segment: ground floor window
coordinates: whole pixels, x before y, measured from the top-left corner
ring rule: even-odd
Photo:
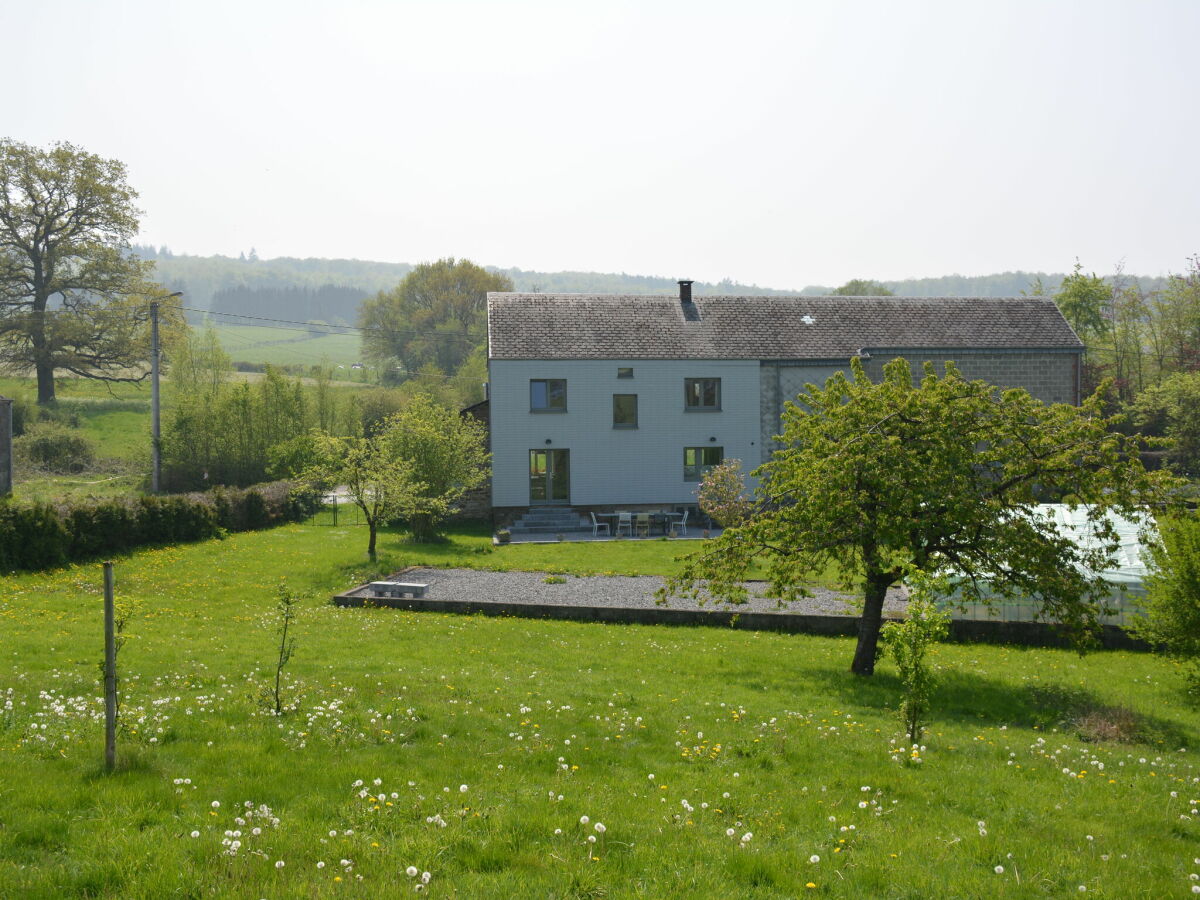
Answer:
[[[709,469],[720,464],[723,460],[723,448],[715,446],[684,447],[684,481],[691,482],[698,482]]]

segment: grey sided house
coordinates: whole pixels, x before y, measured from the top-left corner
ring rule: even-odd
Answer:
[[[490,440],[493,457],[492,500],[495,521],[504,523],[530,507],[560,505],[593,511],[691,505],[704,470],[727,458],[739,458],[747,472],[769,457],[785,400],[794,399],[809,382],[821,384],[836,371],[848,371],[853,356],[862,359],[870,377],[879,378],[885,361],[903,355],[918,369],[921,363],[955,361],[965,377],[1028,390],[1045,402],[1078,404],[1082,344],[1052,302],[1041,298],[964,298],[691,296],[690,282],[681,282],[680,296],[638,296],[489,293],[488,302]]]

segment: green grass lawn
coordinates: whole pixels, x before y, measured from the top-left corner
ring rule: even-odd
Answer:
[[[92,441],[99,458],[149,461],[150,431],[150,387],[148,383],[132,384],[107,384],[92,380],[73,378],[59,378],[56,382],[57,402],[53,411],[54,416],[63,421],[77,421],[81,432]],[[36,394],[34,382],[28,378],[0,378],[0,395],[26,397],[31,403]]]
[[[1177,671],[1150,655],[946,645],[936,650],[943,677],[921,763],[898,763],[897,682],[889,661],[871,681],[848,675],[852,641],[717,629],[603,625],[333,608],[329,594],[405,565],[440,561],[584,571],[660,567],[662,542],[490,549],[482,533],[460,535],[450,544],[414,550],[386,533],[379,566],[366,565],[361,527],[289,526],[206,543],[144,551],[117,561],[117,598],[131,613],[120,661],[124,688],[119,772],[103,775],[98,672],[101,649],[101,572],[98,564],[5,578],[0,595],[0,895],[17,897],[393,897],[416,891],[406,867],[431,874],[425,893],[437,897],[1007,897],[1092,895],[1115,898],[1189,896],[1200,855],[1196,745],[1200,716],[1183,704]],[[277,719],[259,701],[273,674],[276,589],[283,578],[302,599],[284,693],[292,710]],[[1133,744],[1082,740],[1109,723],[1134,736]]]
[[[333,333],[313,336],[305,329],[220,324],[214,327],[222,346],[234,361],[280,365],[343,365],[348,370],[351,365],[362,360],[361,340],[357,334]],[[349,379],[349,374],[341,373],[339,377]]]
[[[61,421],[77,423],[81,433],[94,444],[97,462],[93,470],[73,475],[50,475],[42,472],[28,471],[19,465],[15,472],[14,496],[22,500],[51,502],[56,500],[129,495],[142,491],[150,465],[150,389],[148,384],[107,384],[87,379],[59,378],[56,383],[57,402],[52,414]],[[2,378],[0,382],[0,395],[25,397],[31,403],[37,392],[32,378]]]

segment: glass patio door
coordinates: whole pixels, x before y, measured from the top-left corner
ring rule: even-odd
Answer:
[[[569,450],[555,449],[551,450],[533,449],[530,453],[530,504],[569,504],[569,485],[570,477]]]

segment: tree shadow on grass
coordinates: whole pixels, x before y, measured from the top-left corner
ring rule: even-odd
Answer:
[[[1043,729],[1057,728],[1074,733],[1082,740],[1129,743],[1160,744],[1177,748],[1195,744],[1195,735],[1179,723],[1154,714],[1113,705],[1087,689],[1046,683],[1015,686],[1011,683],[967,671],[942,670],[931,699],[932,720]],[[896,710],[900,702],[901,684],[896,674],[884,671],[868,679],[833,671],[814,672],[808,676],[823,686],[823,692],[845,706],[854,705],[881,710]]]

